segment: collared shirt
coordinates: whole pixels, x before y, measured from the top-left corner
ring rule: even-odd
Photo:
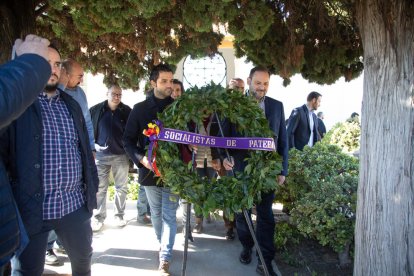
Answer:
[[[314,125],[313,110],[311,110],[306,104],[308,111],[309,123],[310,131],[310,135],[308,143],[309,147],[312,147],[314,142],[314,135],[313,128],[314,130]]]
[[[77,101],[81,108],[84,117],[90,143],[91,149],[95,151],[95,142],[94,131],[90,113],[89,111],[87,99],[86,95],[82,88],[79,85],[72,89],[67,87],[65,88],[60,84],[58,87],[63,90]]]
[[[43,210],[43,220],[58,219],[80,208],[85,202],[85,198],[84,189],[82,183],[82,167],[79,138],[73,120],[65,103],[60,97],[58,89],[57,94],[49,99],[45,93],[40,94],[38,98],[40,103],[43,128],[42,132],[43,152],[43,162],[42,166],[44,195]]]
[[[259,99],[258,104],[259,106],[263,111],[265,114],[265,102],[264,104],[265,98],[267,96],[263,96],[263,97]],[[247,90],[246,93],[247,96],[254,96],[254,95],[250,93],[250,90]]]

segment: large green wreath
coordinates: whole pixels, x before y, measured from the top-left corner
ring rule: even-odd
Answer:
[[[277,176],[281,171],[281,158],[276,152],[266,151],[250,151],[250,156],[247,160],[247,165],[244,172],[236,173],[236,177],[223,177],[209,181],[205,178],[201,178],[191,168],[191,164],[185,164],[179,157],[179,150],[177,145],[169,142],[159,141],[157,151],[157,165],[161,173],[164,185],[171,188],[172,192],[177,193],[182,198],[192,203],[196,203],[204,214],[218,210],[223,210],[227,215],[245,208],[251,208],[255,200],[261,201],[261,193],[276,189],[277,185]],[[219,114],[220,119],[226,118],[237,126],[238,131],[247,137],[274,137],[263,112],[252,98],[243,96],[240,92],[224,89],[223,87],[212,84],[201,88],[193,88],[184,94],[164,111],[159,117],[165,127],[175,129],[188,130],[188,122],[195,122],[198,126],[202,125],[203,118],[215,112]]]

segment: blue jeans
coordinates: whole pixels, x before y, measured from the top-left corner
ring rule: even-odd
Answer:
[[[274,239],[275,226],[275,222],[272,209],[272,204],[275,196],[273,191],[269,193],[263,193],[261,202],[256,205],[257,214],[256,229],[256,236],[265,261],[268,268],[271,267],[271,262],[274,258],[275,254]],[[236,223],[237,233],[240,241],[245,248],[251,248],[254,246],[254,242],[249,230],[243,213],[237,213],[236,216]],[[249,218],[251,222],[251,210],[249,210]]]
[[[12,276],[41,276],[43,272],[44,266],[46,246],[50,230],[55,230],[62,243],[65,248],[71,262],[72,276],[87,276],[91,275],[92,239],[92,231],[90,223],[91,213],[83,206],[77,210],[59,219],[49,220],[44,220],[40,231],[29,236],[30,241],[28,245],[19,257],[13,257],[12,262]]]
[[[160,261],[163,260],[170,261],[172,256],[172,251],[177,230],[176,213],[179,203],[179,199],[178,195],[172,194],[169,188],[154,186],[144,186],[151,210],[151,219],[157,238],[161,245],[160,256],[159,255]]]
[[[140,185],[139,188],[138,198],[137,203],[138,217],[142,217],[146,215],[146,214],[150,215],[150,208],[146,194],[144,187],[145,186]]]
[[[109,177],[111,169],[113,174],[115,185],[115,202],[114,207],[116,216],[123,218],[125,209],[126,197],[128,190],[127,184],[128,180],[129,160],[126,154],[122,155],[113,155],[96,152],[96,163],[99,180],[99,185],[97,195],[97,211],[94,212],[94,218],[99,221],[103,222],[106,218],[106,204],[107,192],[109,185]]]
[[[47,247],[46,249],[48,250],[53,249],[54,243],[56,242],[59,246],[63,246],[62,245],[56,234],[57,233],[53,230],[52,229],[49,233],[47,243]]]

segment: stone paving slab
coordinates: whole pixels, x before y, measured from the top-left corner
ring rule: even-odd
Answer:
[[[158,252],[159,246],[152,226],[141,226],[136,221],[136,201],[128,201],[125,218],[129,223],[123,228],[116,227],[112,218],[112,203],[108,201],[108,217],[101,232],[95,233],[93,239],[93,247],[92,274],[97,276],[106,275],[126,276],[131,275],[158,275]],[[186,275],[218,276],[225,275],[231,276],[258,275],[255,271],[257,263],[254,257],[251,264],[247,265],[241,264],[238,259],[242,247],[237,238],[233,241],[227,241],[224,237],[225,230],[223,220],[214,220],[209,224],[204,221],[204,234],[193,234],[195,241],[194,243],[189,242]],[[181,209],[177,213],[179,226],[173,251],[173,259],[170,266],[170,275],[182,275],[182,267],[184,244],[184,239],[181,233]],[[68,257],[57,253],[60,259],[65,262],[63,266],[57,267],[45,265],[44,275],[72,275]]]

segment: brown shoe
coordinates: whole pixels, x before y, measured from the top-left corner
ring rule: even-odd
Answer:
[[[168,276],[170,275],[169,270],[169,262],[165,260],[161,260],[159,267],[159,271],[161,276]]]

